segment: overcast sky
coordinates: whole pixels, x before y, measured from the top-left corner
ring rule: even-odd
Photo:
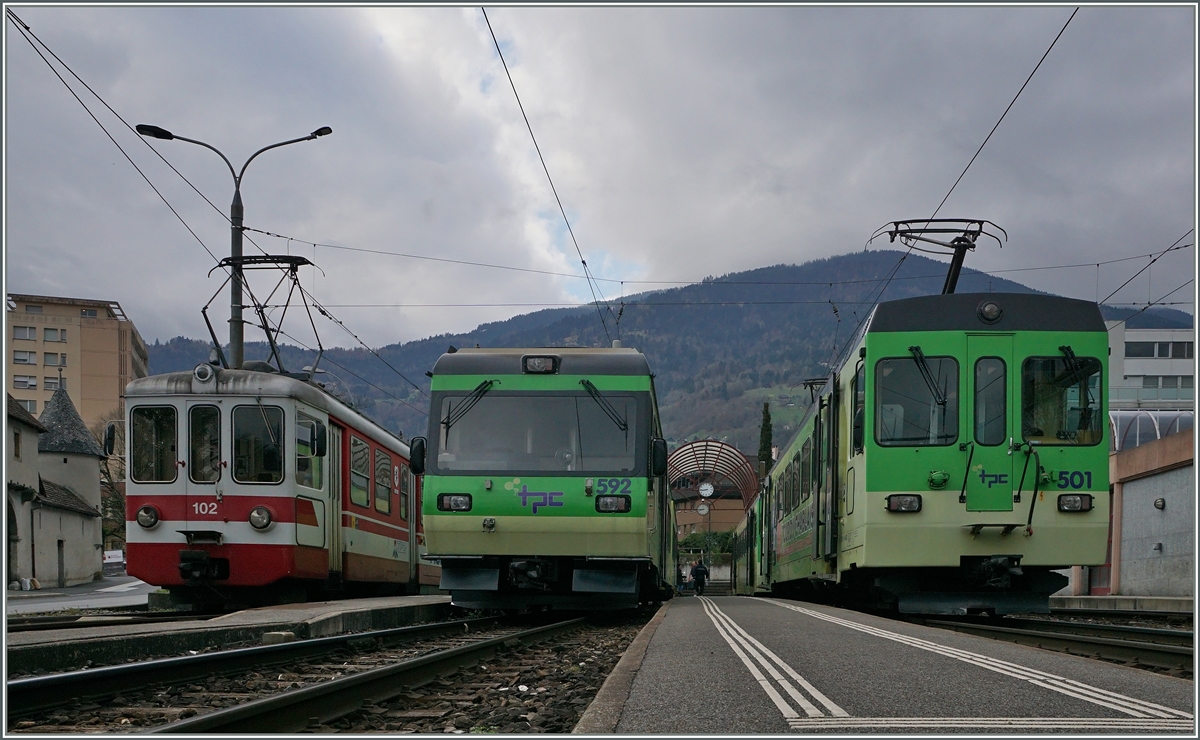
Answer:
[[[647,289],[636,280],[692,280],[779,263],[797,263],[858,250],[876,228],[893,219],[930,217],[1069,17],[1072,7],[922,8],[496,8],[488,13],[582,252],[596,276],[631,282],[600,284],[607,297]],[[506,306],[429,308],[411,304],[554,304],[591,298],[583,280],[312,246],[316,243],[578,274],[579,262],[479,8],[122,8],[10,6],[43,42],[129,124],[150,123],[215,146],[239,167],[256,149],[329,125],[333,135],[265,153],[250,165],[243,184],[246,226],[295,238],[247,234],[267,252],[306,255],[324,270],[302,269],[303,284],[372,347],[415,339],[533,310]],[[970,268],[997,270],[1104,261],[1161,251],[1185,235],[1196,223],[1195,10],[1191,7],[1082,7],[938,215],[991,219],[1010,234],[1003,249],[988,241],[967,258]],[[5,30],[5,246],[7,291],[118,300],[147,340],[207,336],[199,311],[224,278],[205,249],[227,257],[232,177],[215,153],[181,141],[152,141],[153,147],[214,204],[215,210],[64,69],[59,71],[187,225],[180,221],[9,21]],[[1086,299],[1103,298],[1149,261],[1145,259],[1094,267],[1005,274],[1032,287]],[[1194,248],[1170,253],[1113,298],[1113,303],[1155,300],[1195,274]],[[318,316],[324,345],[354,346],[351,337]],[[221,295],[210,312],[220,337],[227,337],[228,295]],[[275,278],[256,272],[250,286],[265,297]],[[312,333],[290,316],[285,329],[306,342]],[[1194,284],[1167,300],[1192,301]]]

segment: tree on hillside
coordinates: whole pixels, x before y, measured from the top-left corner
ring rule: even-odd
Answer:
[[[772,461],[773,432],[768,402],[763,402],[763,409],[758,456],[758,460],[766,465],[768,469],[771,467]]]

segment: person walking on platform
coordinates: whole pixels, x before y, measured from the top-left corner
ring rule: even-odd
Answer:
[[[704,592],[705,584],[709,576],[709,571],[704,564],[702,559],[696,561],[696,563],[692,568],[690,574],[695,583],[696,594],[701,597]]]

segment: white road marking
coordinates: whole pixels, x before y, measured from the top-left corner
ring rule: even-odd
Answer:
[[[820,731],[830,732],[852,728],[885,728],[916,729],[943,728],[964,729],[968,728],[989,729],[1034,730],[1108,731],[1118,733],[1140,731],[1182,733],[1195,733],[1193,721],[1182,719],[1081,718],[1003,718],[887,718],[823,717],[788,719],[788,725],[795,730]]]
[[[772,660],[835,716],[848,716],[846,712],[826,697],[801,676],[797,671],[751,636],[707,597],[700,597],[706,612],[722,636],[739,657],[788,721],[799,717],[798,713],[789,705],[746,655],[752,656],[784,690],[805,712],[810,717],[823,717],[822,711],[811,702],[772,665]]]
[[[1158,718],[1168,720],[1182,718],[1190,721],[1194,717],[1190,713],[1138,699],[1010,662],[885,630],[772,599],[764,601],[819,619],[869,634],[956,659],[998,673],[1029,682],[1037,686],[1117,711],[1141,719]]]
[[[114,593],[130,591],[144,584],[140,581],[135,581],[127,583],[96,590],[96,593]]]

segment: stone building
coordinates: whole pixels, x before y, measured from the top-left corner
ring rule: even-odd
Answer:
[[[94,580],[102,576],[102,535],[100,511],[100,463],[104,451],[87,429],[65,388],[60,387],[47,403],[40,420],[33,417],[8,393],[7,414],[9,433],[6,438],[7,458],[8,582],[25,578],[35,579],[44,587],[64,587]]]

